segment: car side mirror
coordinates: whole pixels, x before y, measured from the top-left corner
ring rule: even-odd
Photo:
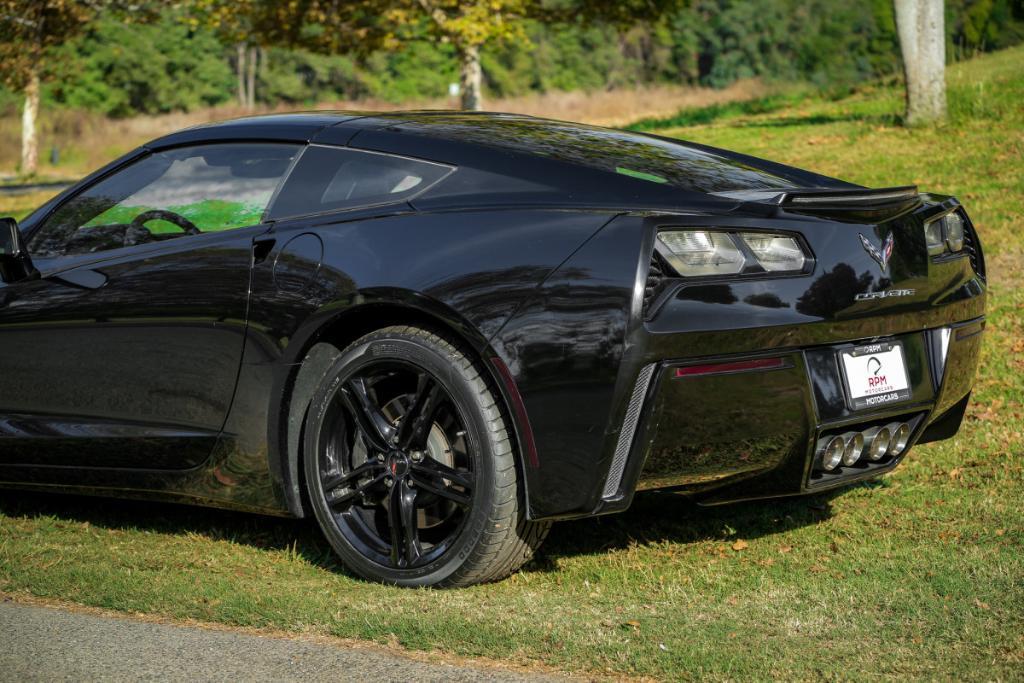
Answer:
[[[9,218],[0,218],[0,276],[4,282],[9,283],[15,282],[35,276],[37,272],[25,247],[16,219]]]

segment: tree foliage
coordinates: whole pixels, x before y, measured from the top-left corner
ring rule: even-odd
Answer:
[[[129,26],[117,21],[101,21],[90,25],[80,38],[61,46],[56,53],[51,95],[70,106],[100,111],[110,116],[123,117],[139,113],[154,114],[214,105],[223,102],[234,84],[233,74],[227,62],[222,57],[223,47],[210,32],[194,31],[178,21],[165,21],[155,25]]]
[[[458,80],[458,56],[452,43],[440,40],[423,18],[383,31],[375,28],[366,3],[344,3],[354,11],[344,22],[324,15],[326,4],[296,3],[309,8],[297,25],[269,27],[264,34],[249,33],[227,15],[211,21],[212,0],[194,14],[166,10],[155,25],[123,27],[121,19],[111,13],[91,17],[81,32],[49,51],[54,55],[47,68],[55,77],[43,90],[44,103],[90,108],[119,116],[192,108],[230,101],[235,97],[231,69],[237,39],[264,36],[265,57],[258,74],[257,96],[262,102],[304,105],[319,101],[368,97],[396,102],[446,96],[448,84]],[[701,0],[653,18],[630,22],[626,12],[617,21],[575,20],[565,14],[569,1],[562,2],[561,24],[542,17],[516,20],[524,36],[489,41],[481,53],[485,89],[495,97],[542,91],[615,88],[647,83],[699,84],[720,87],[749,75],[769,80],[806,81],[837,90],[865,79],[897,74],[901,68],[891,0],[866,0],[858,5],[841,0],[763,0],[755,4],[734,0]],[[948,53],[953,57],[1019,43],[1024,35],[1023,0],[947,0]],[[0,0],[7,14],[20,0]],[[7,91],[0,104],[21,102]],[[269,13],[260,25],[273,24]],[[12,44],[3,39],[0,50]],[[549,12],[560,7],[549,2]]]
[[[38,76],[47,52],[67,39],[77,34],[95,15],[95,11],[89,4],[75,0],[0,0],[0,79],[9,89],[20,90],[25,87],[33,76]]]

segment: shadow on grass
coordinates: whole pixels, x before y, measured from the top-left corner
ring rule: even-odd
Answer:
[[[868,115],[856,114],[843,114],[839,115],[825,114],[811,114],[800,116],[790,116],[733,122],[730,126],[738,128],[777,128],[831,124],[836,123],[854,122],[870,124],[877,126],[894,127],[901,125],[900,117],[889,114]]]
[[[0,490],[0,515],[11,517],[43,518],[50,517],[73,523],[85,523],[95,528],[177,535],[193,534],[214,540],[224,540],[262,550],[273,551],[293,551],[311,563],[332,570],[340,567],[327,542],[320,534],[311,520],[300,520],[180,504],[66,494],[13,490]]]
[[[815,125],[844,122],[856,122],[892,126],[901,124],[900,116],[893,114],[869,114],[849,111],[841,114],[811,114],[792,116],[763,116],[799,107],[805,102],[816,100],[807,97],[773,95],[752,100],[714,104],[702,107],[684,109],[671,116],[642,119],[631,124],[625,129],[641,132],[655,132],[661,129],[706,125],[730,119],[729,125],[735,127],[780,127],[806,125]],[[747,116],[759,116],[757,120],[741,120]]]
[[[557,571],[559,559],[580,555],[593,555],[629,546],[661,543],[692,544],[711,540],[728,541],[734,538],[753,539],[820,522],[831,516],[831,500],[843,490],[808,497],[751,502],[715,507],[701,507],[682,495],[655,491],[638,493],[631,508],[622,514],[557,523],[537,558],[525,570],[529,571]],[[294,552],[312,564],[333,572],[343,569],[312,520],[297,520],[182,505],[60,494],[6,490],[0,497],[0,514],[10,517],[50,517],[103,529],[134,530],[177,535],[194,534],[216,540],[224,540],[262,550]]]
[[[831,501],[848,489],[840,489],[811,496],[747,502],[710,507],[699,506],[690,498],[670,492],[652,491],[638,493],[630,509],[620,514],[560,523],[555,525],[537,560],[531,565],[530,569],[556,569],[558,558],[606,552],[635,545],[647,545],[660,543],[689,544],[713,541],[749,540],[780,533],[821,522],[832,516]]]

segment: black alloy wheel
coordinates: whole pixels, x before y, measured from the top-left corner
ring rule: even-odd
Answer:
[[[306,485],[320,526],[347,567],[365,578],[401,585],[464,585],[502,578],[526,561],[546,534],[549,524],[527,522],[523,513],[511,445],[499,402],[473,361],[451,342],[424,329],[394,326],[367,335],[345,349],[325,375],[315,395],[307,418],[304,451]]]

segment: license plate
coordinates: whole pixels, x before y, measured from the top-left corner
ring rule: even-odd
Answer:
[[[897,342],[885,342],[857,347],[840,353],[848,395],[852,409],[857,410],[908,400],[911,396],[901,344]]]

